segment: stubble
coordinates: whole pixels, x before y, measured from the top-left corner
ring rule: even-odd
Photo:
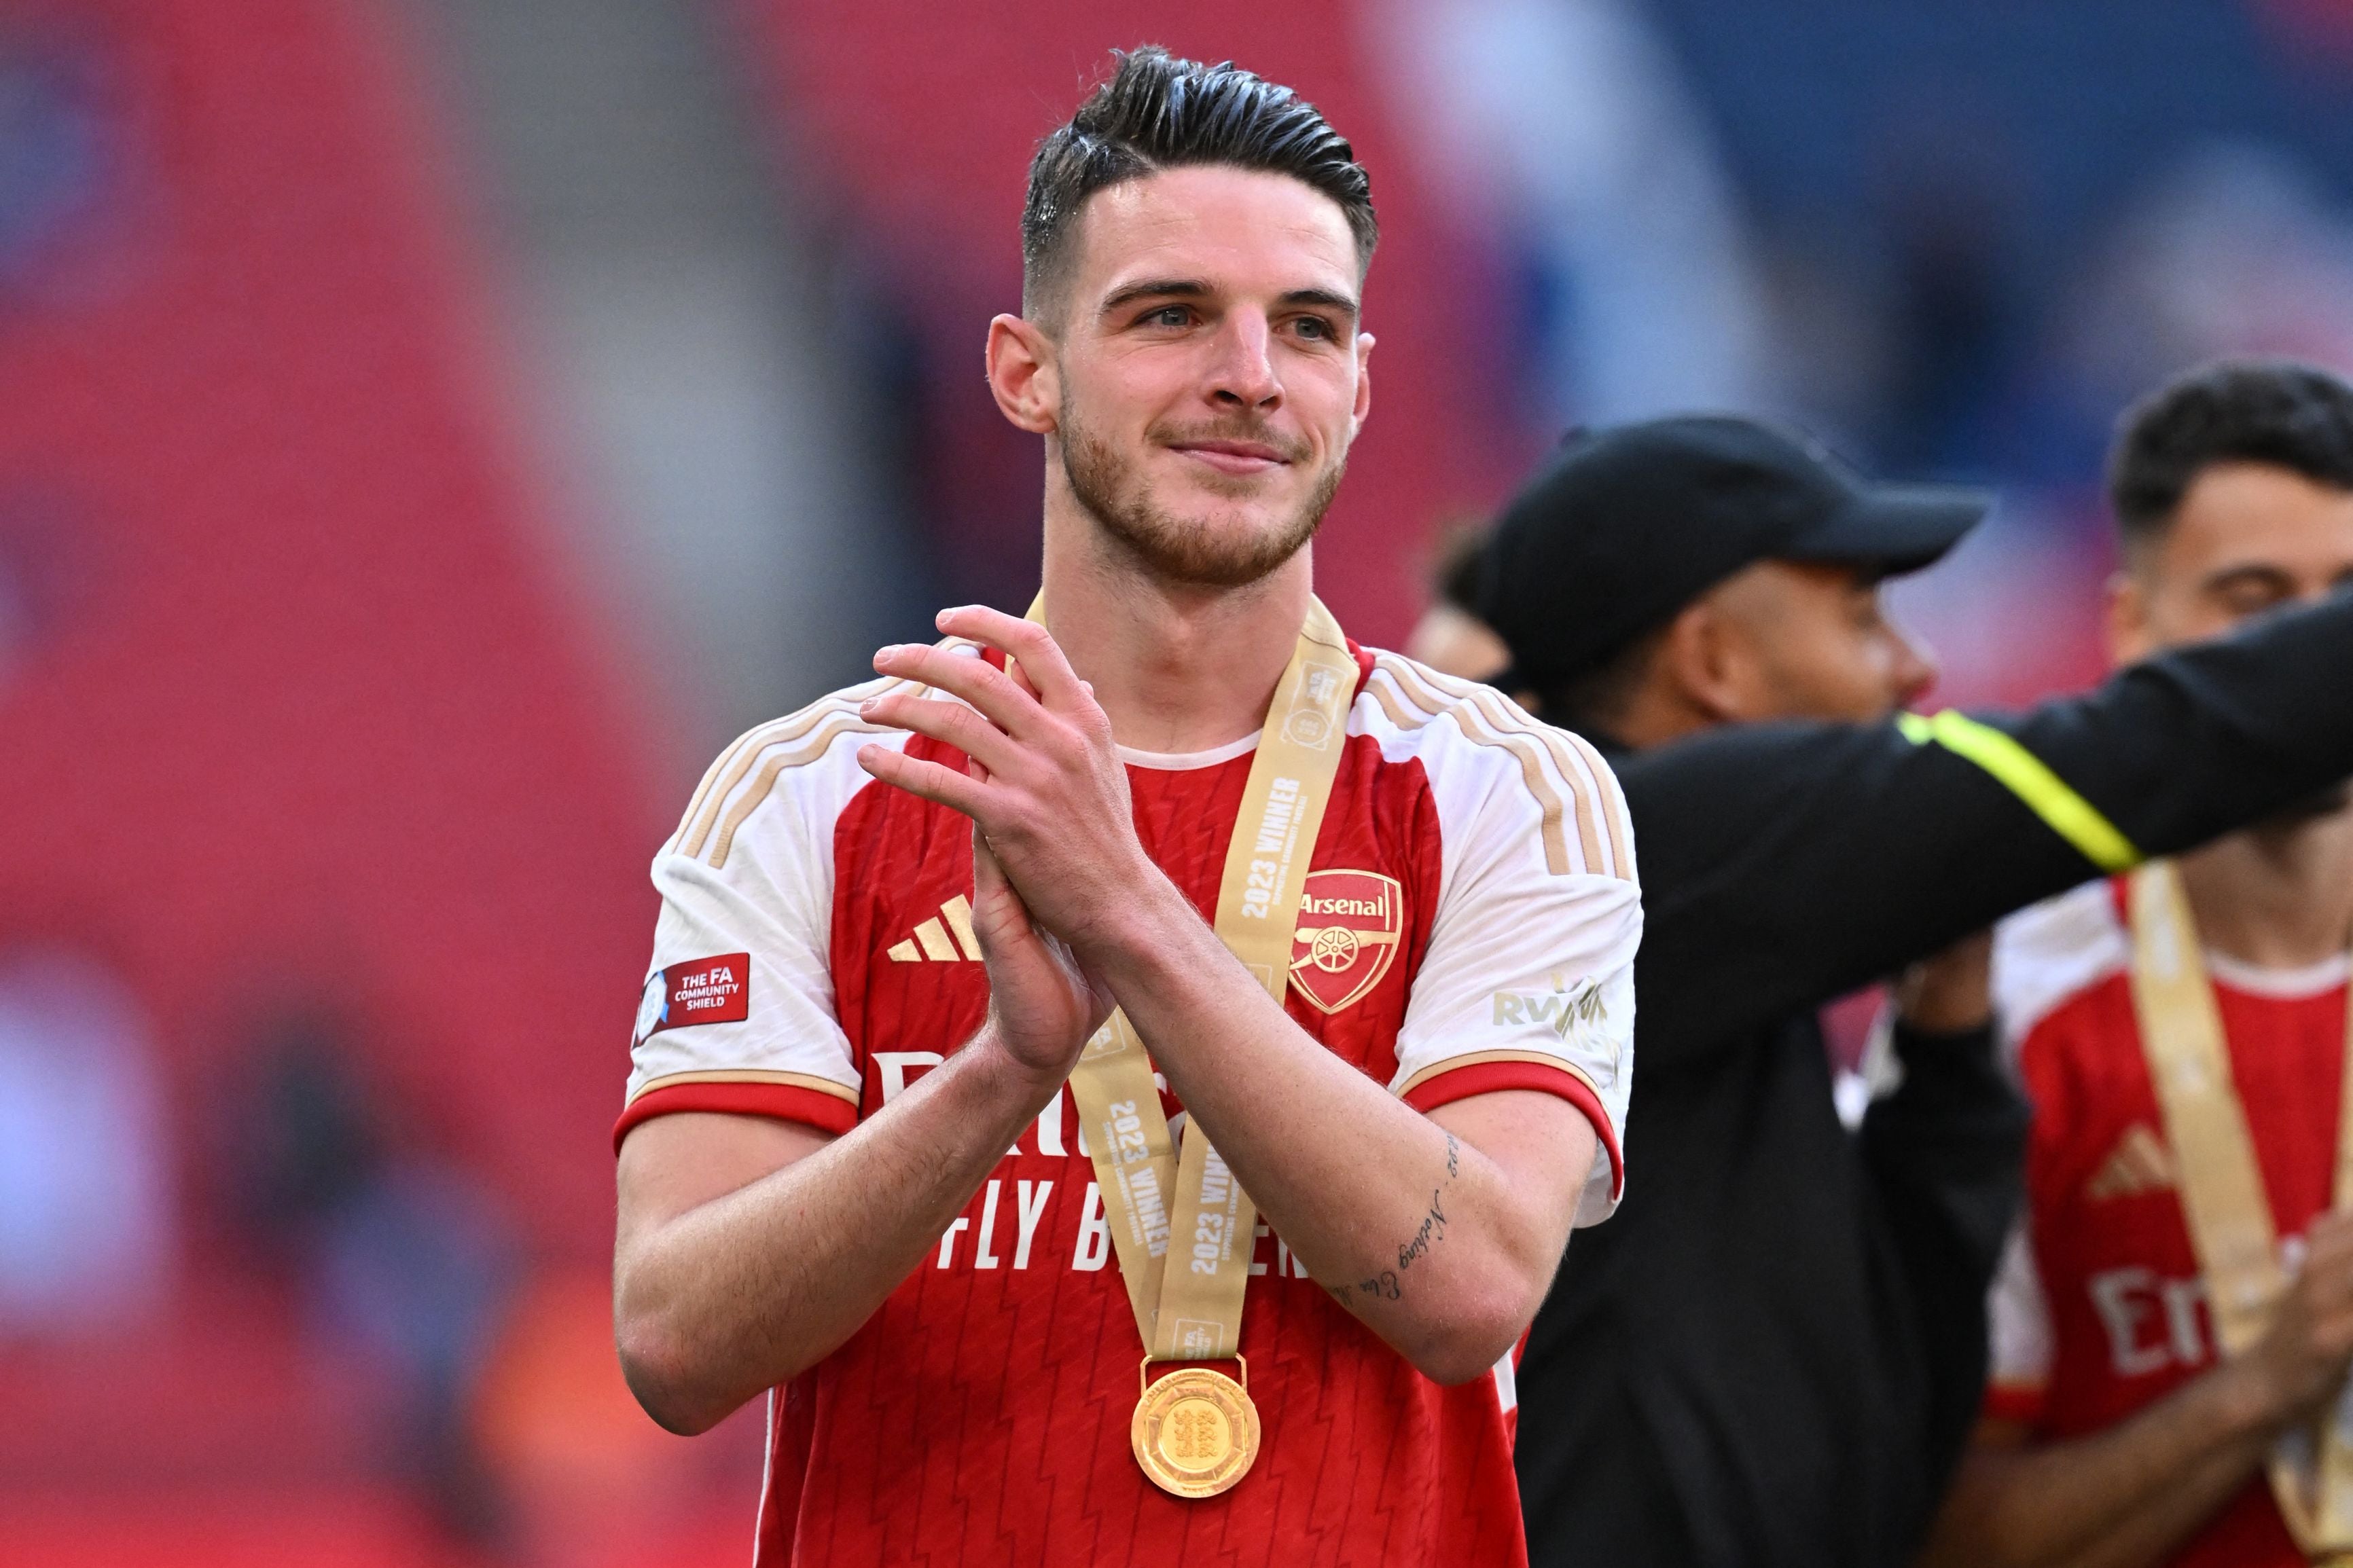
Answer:
[[[1176,518],[1155,504],[1139,465],[1096,436],[1066,407],[1061,429],[1060,452],[1065,475],[1076,500],[1112,540],[1155,580],[1185,586],[1230,588],[1257,583],[1288,561],[1314,537],[1333,500],[1345,470],[1345,458],[1322,472],[1296,511],[1273,527],[1257,531],[1213,526]],[[1155,426],[1145,434],[1148,445],[1219,439],[1261,443],[1273,447],[1291,462],[1303,461],[1309,454],[1303,444],[1279,437],[1251,417],[1212,421],[1197,426]],[[1239,481],[1232,489],[1238,502],[1247,491]]]

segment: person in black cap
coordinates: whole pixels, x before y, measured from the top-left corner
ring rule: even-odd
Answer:
[[[2107,870],[2205,841],[2353,773],[2353,681],[2310,677],[2353,668],[2353,598],[2282,616],[2228,641],[2168,654],[2122,672],[2094,691],[2010,715],[1905,714],[1934,679],[1929,658],[1882,615],[1877,584],[1942,556],[1986,511],[1989,498],[1968,491],[1870,484],[1813,442],[1746,419],[1683,416],[1576,436],[1506,509],[1482,554],[1472,609],[1502,637],[1511,668],[1475,672],[1610,751],[1641,840],[1647,929],[1636,972],[1639,1042],[1629,1131],[1644,1165],[1613,1224],[1578,1239],[1519,1362],[1517,1460],[1533,1564],[1831,1567],[1909,1563],[1978,1407],[1985,1355],[1983,1293],[2019,1195],[2024,1109],[1994,1064],[1979,931],[2000,916]],[[1817,1007],[1938,953],[1903,985],[1891,1053],[1901,1079],[1850,1133],[1838,1118]]]
[[[1514,665],[1491,683],[1535,692],[1565,722],[1643,745],[1720,721],[1776,716],[1794,705],[1810,716],[1876,719],[1924,691],[1935,675],[1924,654],[1879,614],[1878,583],[1936,562],[1987,513],[1989,495],[1942,487],[1868,485],[1819,445],[1750,419],[1686,416],[1571,437],[1553,463],[1508,509],[1482,556],[1476,613],[1505,639]]]

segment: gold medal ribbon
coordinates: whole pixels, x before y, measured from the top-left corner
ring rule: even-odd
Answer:
[[[2231,1065],[2222,1025],[2177,868],[2159,859],[2131,874],[2127,896],[2132,939],[2131,984],[2144,1053],[2158,1094],[2184,1213],[2205,1286],[2210,1313],[2222,1354],[2235,1357],[2263,1334],[2288,1279],[2278,1254],[2274,1223]],[[2290,1432],[2275,1446],[2267,1468],[2276,1501],[2299,1549],[2317,1563],[2353,1552],[2353,1390],[2342,1390],[2329,1410],[2307,1426]],[[2338,1213],[2353,1209],[2353,1005],[2348,1005],[2345,1065],[2332,1205]]]
[[[1255,1207],[1198,1126],[1175,1138],[1146,1051],[1124,1013],[1116,1010],[1083,1049],[1070,1082],[1147,1363],[1239,1359],[1240,1325],[1256,1225]],[[1305,877],[1342,755],[1346,716],[1359,672],[1338,625],[1319,601],[1312,601],[1292,658],[1276,689],[1251,765],[1222,875],[1213,930],[1280,1005],[1284,995]],[[1240,1388],[1219,1373],[1175,1373],[1147,1390],[1137,1417],[1137,1456],[1156,1483],[1181,1495],[1209,1495],[1239,1481],[1258,1442],[1256,1419]],[[1167,1390],[1155,1406],[1155,1392],[1183,1376],[1204,1380],[1201,1390]],[[1042,596],[1029,616],[1042,622]]]

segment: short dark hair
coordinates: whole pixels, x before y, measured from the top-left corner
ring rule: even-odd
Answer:
[[[2220,463],[2242,462],[2276,466],[2332,488],[2353,490],[2353,388],[2337,375],[2309,364],[2278,359],[2237,359],[2211,363],[2178,376],[2134,404],[2120,418],[2106,472],[2109,499],[2128,553],[2154,542],[2167,532],[2185,495],[2204,470]]]
[[[1042,140],[1032,161],[1022,221],[1025,310],[1035,315],[1065,277],[1078,219],[1089,197],[1100,190],[1175,166],[1217,164],[1292,176],[1333,200],[1342,209],[1355,240],[1360,270],[1369,263],[1378,236],[1367,174],[1347,141],[1294,91],[1227,62],[1208,66],[1147,46],[1113,54],[1113,68],[1068,122]]]

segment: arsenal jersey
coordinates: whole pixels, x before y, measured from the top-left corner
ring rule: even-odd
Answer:
[[[1512,1364],[1454,1388],[1434,1384],[1339,1307],[1261,1222],[1240,1335],[1264,1445],[1250,1474],[1220,1497],[1184,1501],[1154,1489],[1134,1460],[1128,1433],[1144,1352],[1068,1089],[1019,1137],[926,1258],[846,1344],[770,1400],[770,1454],[758,1527],[759,1564],[1366,1564],[1525,1561],[1511,1458]],[[1602,1220],[1619,1201],[1633,1024],[1630,969],[1641,923],[1631,837],[1615,780],[1591,747],[1531,720],[1503,697],[1388,654],[1357,650],[1360,678],[1303,899],[1286,1003],[1290,1017],[1324,1047],[1422,1110],[1495,1089],[1532,1089],[1565,1098],[1591,1121],[1601,1146],[1578,1205],[1578,1225]],[[646,1118],[691,1110],[774,1116],[846,1134],[960,1047],[984,1021],[988,987],[971,925],[971,825],[957,814],[871,780],[854,758],[870,742],[961,765],[961,752],[860,720],[858,702],[894,684],[875,681],[748,733],[715,763],[652,868],[663,902],[617,1141]],[[1124,753],[1141,844],[1208,920],[1257,739],[1192,756]]]
[[[1997,997],[2034,1113],[2027,1162],[2028,1205],[1990,1294],[1991,1374],[1987,1414],[2029,1425],[2040,1438],[2057,1441],[2112,1426],[2213,1366],[2218,1351],[2154,1086],[2147,1068],[2129,979],[2130,945],[2118,884],[2101,881],[2021,913],[2001,926],[1995,949]],[[2206,959],[2276,1233],[2291,1256],[2302,1233],[2330,1204],[2346,1038],[2347,965],[2342,958],[2299,972],[2253,969],[2210,952]],[[2301,1568],[2303,1563],[2260,1475],[2171,1561],[2184,1568]]]

